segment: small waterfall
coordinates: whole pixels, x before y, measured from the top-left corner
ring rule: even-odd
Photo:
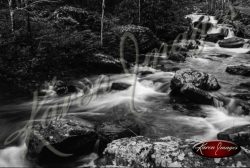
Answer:
[[[24,142],[21,146],[8,147],[4,149],[0,150],[0,167],[25,167],[29,166],[29,164],[25,157],[27,149],[26,144]]]
[[[228,31],[228,36],[225,38],[230,38],[235,37],[235,32],[234,34],[233,28],[229,28],[227,29]]]
[[[224,107],[222,106],[225,104],[222,104],[224,103],[216,99],[212,100],[214,101],[214,106],[218,108]]]
[[[190,14],[192,15],[187,15],[186,18],[190,18],[191,19],[193,23],[199,21],[203,16],[202,22],[208,22],[212,23],[213,27],[206,33],[209,34],[214,34],[221,33],[225,33],[225,31],[227,31],[227,35],[226,35],[225,39],[235,37],[235,34],[233,29],[232,26],[231,26],[227,24],[218,24],[218,20],[215,20],[217,19],[213,16],[210,16],[198,14]]]
[[[208,16],[209,18],[209,20],[207,20],[215,26],[218,24],[218,20],[216,20],[215,16]]]
[[[206,33],[210,34],[214,34],[221,33],[222,29],[222,27],[217,25],[213,25],[215,26]]]

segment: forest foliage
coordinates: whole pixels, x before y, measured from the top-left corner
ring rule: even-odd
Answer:
[[[98,58],[98,54],[106,55],[111,61],[115,62],[119,59],[120,39],[124,32],[128,31],[134,34],[139,44],[141,54],[149,52],[160,45],[161,41],[170,42],[174,40],[178,34],[187,31],[190,24],[189,20],[185,19],[185,15],[195,10],[195,4],[199,0],[180,0],[176,1],[172,0],[107,0],[103,1],[97,0],[7,0],[0,0],[0,77],[7,76],[9,80],[19,81],[25,83],[32,81],[36,83],[53,78],[55,76],[60,78],[71,77],[79,75],[88,75],[94,73],[101,73],[118,71],[120,65],[113,65]],[[127,61],[133,61],[134,53],[134,45],[128,40],[125,45]],[[98,64],[99,68],[91,68],[93,60],[101,60]],[[102,12],[104,12],[103,23],[103,30],[101,33],[101,28]],[[103,7],[103,2],[105,2],[105,11],[102,11]],[[101,34],[103,39],[103,46],[101,43]]]

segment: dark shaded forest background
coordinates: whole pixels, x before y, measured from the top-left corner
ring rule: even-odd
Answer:
[[[73,78],[95,74],[123,72],[119,59],[120,39],[125,32],[130,32],[134,34],[139,44],[140,54],[144,54],[151,51],[155,48],[159,48],[162,42],[171,43],[180,33],[192,31],[190,27],[190,20],[185,19],[185,15],[197,11],[200,6],[205,6],[206,1],[194,0],[105,0],[105,7],[100,0],[8,0],[0,0],[0,77],[6,81],[25,90],[32,91],[39,86],[46,80],[50,80],[55,77],[67,81]],[[133,62],[135,53],[133,43],[128,40],[125,47],[125,56],[128,63]],[[217,15],[221,17],[227,17],[229,13],[225,12],[221,15],[217,10]],[[103,20],[103,43],[101,39],[101,24]],[[102,9],[105,9],[104,16],[102,20]]]

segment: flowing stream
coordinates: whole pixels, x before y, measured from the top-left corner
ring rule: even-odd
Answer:
[[[71,98],[71,105],[68,114],[75,115],[82,118],[91,119],[100,119],[110,117],[120,119],[124,117],[133,117],[135,121],[143,127],[142,135],[152,137],[163,137],[169,135],[184,138],[197,138],[202,140],[215,139],[218,132],[230,127],[250,123],[250,117],[237,115],[237,99],[229,98],[230,102],[227,107],[218,107],[201,105],[189,103],[187,104],[174,100],[170,95],[170,82],[174,75],[174,72],[166,72],[147,67],[139,67],[139,71],[146,70],[152,71],[154,73],[143,77],[138,77],[136,80],[133,75],[125,74],[103,76],[103,80],[109,77],[109,81],[104,81],[101,86],[95,86],[92,93],[98,93],[98,97],[94,94],[86,97],[82,92],[69,96],[60,97],[54,96],[52,91],[51,97],[43,106],[43,108],[48,108],[52,105],[54,106],[65,107],[65,100]],[[199,54],[189,58],[184,63],[178,63],[167,60],[163,60],[158,63],[166,68],[177,67],[181,69],[189,68],[212,74],[217,78],[222,88],[213,94],[232,95],[238,93],[249,93],[248,89],[238,87],[239,83],[250,82],[249,78],[236,75],[231,75],[225,72],[227,65],[250,64],[250,55],[245,53],[250,51],[249,46],[234,49],[226,48],[221,48],[217,43],[207,42],[203,42],[203,46],[199,46]],[[14,131],[22,128],[29,119],[33,100],[19,96],[7,95],[8,91],[4,85],[0,90],[1,94],[0,97],[1,102],[0,111],[1,128],[0,141],[2,145],[7,137]],[[16,144],[6,147],[4,145],[0,151],[0,167],[9,166],[29,166],[30,163],[25,159],[25,153],[27,148],[21,138]],[[231,27],[227,25],[217,24],[217,20],[211,16],[205,16],[205,19],[213,24],[213,28],[209,30],[208,34],[217,33],[223,28],[227,28],[229,33],[226,38],[235,37]],[[112,82],[121,82],[133,85],[126,90],[108,92],[104,90]],[[188,16],[195,22],[203,15],[193,14]],[[101,79],[100,76],[93,76],[89,78],[93,82]],[[220,54],[226,54],[230,57],[220,57]],[[80,79],[75,81],[79,83]],[[190,53],[196,52],[191,50]],[[42,95],[39,99],[43,99]],[[12,101],[4,101],[8,99]]]

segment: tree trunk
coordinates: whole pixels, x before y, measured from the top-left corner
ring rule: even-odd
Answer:
[[[14,32],[14,11],[13,2],[14,1],[10,0],[8,2],[9,8],[10,18],[11,26],[11,30],[13,34]]]
[[[139,20],[138,18],[139,22],[140,25],[141,21],[141,0],[138,0],[139,2],[138,1],[139,5],[139,10],[138,8],[139,16]]]
[[[105,0],[103,0],[102,3],[102,10],[101,23],[101,46],[103,46],[103,35],[104,23],[104,19],[105,5]]]

